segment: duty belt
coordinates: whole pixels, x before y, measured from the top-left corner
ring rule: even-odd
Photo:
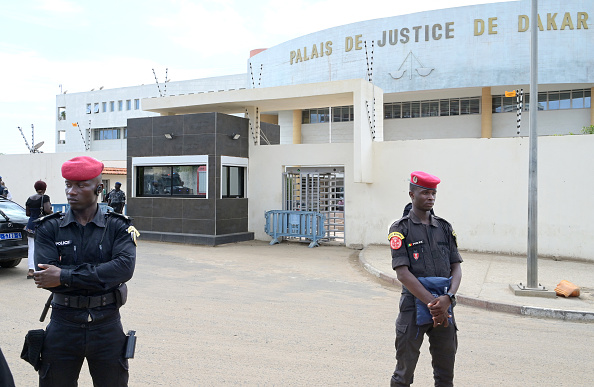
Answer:
[[[54,293],[53,298],[53,302],[58,305],[75,308],[95,308],[100,306],[104,306],[115,303],[116,299],[114,293],[111,293],[98,296],[75,296],[64,294]]]

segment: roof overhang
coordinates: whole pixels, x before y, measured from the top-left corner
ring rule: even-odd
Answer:
[[[265,88],[245,89],[150,98],[142,99],[143,110],[159,113],[163,115],[217,112],[229,114],[244,113],[246,108],[258,107],[260,112],[305,109],[320,107],[352,105],[354,96],[357,91],[362,89],[367,82],[360,79],[336,81]]]

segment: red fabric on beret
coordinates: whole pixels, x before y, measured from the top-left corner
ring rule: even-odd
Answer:
[[[411,178],[410,183],[419,187],[429,189],[436,189],[441,180],[437,177],[427,173],[420,171],[416,171],[411,173]]]
[[[81,181],[90,180],[100,175],[104,167],[103,163],[91,157],[85,156],[79,156],[67,161],[63,164],[61,169],[63,177],[68,180]]]

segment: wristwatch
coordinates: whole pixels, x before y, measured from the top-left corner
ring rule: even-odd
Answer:
[[[449,292],[445,294],[450,298],[452,308],[456,306],[456,298],[455,294]]]

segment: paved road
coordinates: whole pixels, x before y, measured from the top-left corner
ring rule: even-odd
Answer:
[[[130,386],[210,386],[229,385],[252,386],[386,386],[394,364],[393,338],[398,292],[381,284],[358,265],[355,251],[340,247],[307,248],[305,244],[286,244],[270,246],[262,242],[254,242],[207,247],[140,242],[136,274],[131,282],[129,303],[122,308],[124,328],[137,330],[138,340],[136,359],[131,360]],[[590,386],[592,378],[594,331],[589,324],[521,317],[460,306],[457,310],[460,344],[456,370],[456,386]],[[0,269],[2,296],[0,307],[0,346],[7,357],[18,387],[36,386],[36,375],[31,367],[19,358],[23,335],[27,330],[44,326],[37,321],[47,294],[25,279],[26,265],[24,261],[16,269]],[[428,349],[425,344],[414,381],[416,386],[432,386]],[[91,386],[90,378],[84,365],[80,386]]]

